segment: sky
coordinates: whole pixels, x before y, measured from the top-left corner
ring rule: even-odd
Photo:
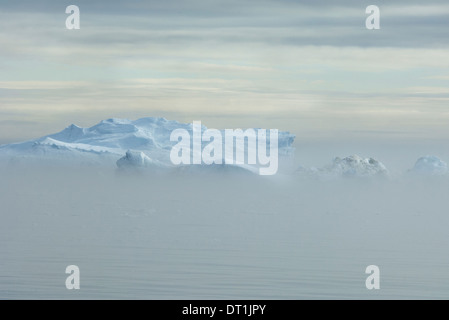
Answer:
[[[291,131],[304,140],[325,139],[443,139],[449,132],[449,3],[443,0],[417,1],[352,0],[348,1],[238,0],[96,1],[0,0],[0,144],[21,141],[59,131],[72,123],[82,126],[91,126],[103,119],[115,117],[133,119],[148,116],[159,116],[184,122],[199,121],[211,128],[262,127]],[[78,5],[81,13],[81,30],[67,30],[65,8],[70,5]],[[380,9],[380,30],[368,30],[365,26],[367,5],[377,5]]]

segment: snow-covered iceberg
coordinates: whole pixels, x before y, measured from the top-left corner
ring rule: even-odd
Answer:
[[[110,165],[122,168],[134,166],[139,167],[157,167],[172,166],[170,159],[170,151],[177,142],[170,141],[170,136],[174,129],[184,129],[192,135],[193,129],[192,123],[181,123],[177,121],[154,117],[148,117],[136,120],[118,119],[110,119],[104,120],[89,128],[83,128],[73,124],[69,126],[60,132],[25,142],[0,146],[0,161],[6,159],[10,162],[23,162],[30,161],[42,163],[60,163],[65,164],[70,163]],[[292,146],[295,136],[287,132],[278,132],[278,144],[279,156],[290,157],[294,150]],[[206,127],[202,126],[201,131],[206,131]],[[266,147],[269,148],[269,140]],[[218,168],[222,166],[212,166]]]
[[[436,156],[427,155],[429,156],[424,156],[419,158],[416,162],[413,168],[409,170],[409,173],[420,175],[431,176],[437,176],[446,175],[448,172],[448,164]]]
[[[312,168],[299,167],[296,173],[303,176],[306,176],[323,179],[329,179],[345,177],[363,178],[378,177],[388,177],[388,171],[384,164],[373,158],[363,158],[357,155],[353,155],[343,158],[336,157],[331,164],[321,168],[311,167]]]

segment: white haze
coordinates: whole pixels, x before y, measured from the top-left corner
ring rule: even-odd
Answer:
[[[326,181],[289,176],[264,177],[249,175],[210,173],[201,175],[185,173],[162,175],[139,172],[119,172],[114,169],[92,167],[80,169],[57,167],[2,166],[0,185],[1,212],[0,237],[0,299],[23,298],[56,299],[90,298],[209,299],[395,298],[448,298],[449,286],[447,244],[449,240],[447,229],[449,222],[447,190],[449,186],[447,177],[421,177],[403,176],[397,179],[341,179]],[[365,267],[372,264],[379,265],[381,272],[381,290],[371,292],[365,288]],[[65,289],[65,267],[72,264],[79,266],[81,273],[81,290]]]

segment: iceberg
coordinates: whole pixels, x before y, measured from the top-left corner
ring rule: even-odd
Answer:
[[[336,157],[331,164],[321,168],[312,167],[308,168],[302,166],[297,169],[296,173],[300,175],[305,176],[323,179],[331,179],[344,177],[353,178],[361,178],[384,177],[388,177],[388,171],[384,164],[373,158],[363,158],[357,155],[353,155],[344,158]]]
[[[448,172],[448,168],[447,163],[443,161],[436,156],[427,155],[429,156],[424,156],[419,158],[416,162],[413,168],[409,170],[410,173],[415,174],[422,175],[435,176],[446,175]]]
[[[193,130],[192,123],[183,123],[158,117],[147,117],[135,120],[112,118],[104,120],[89,128],[83,128],[73,124],[58,133],[51,134],[34,140],[0,146],[0,160],[19,162],[48,163],[102,165],[116,166],[120,168],[128,167],[151,168],[160,167],[160,168],[173,166],[170,159],[170,151],[176,142],[170,141],[170,136],[174,129],[184,129],[192,134]],[[278,142],[279,156],[290,157],[294,152],[293,143],[296,136],[288,132],[279,132]],[[222,170],[221,166],[212,166],[218,170]],[[248,167],[241,167],[245,170],[253,170]],[[202,126],[201,130],[206,131],[206,127]],[[199,166],[204,169],[207,166]]]

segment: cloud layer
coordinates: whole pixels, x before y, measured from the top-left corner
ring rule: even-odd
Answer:
[[[20,1],[4,3],[0,14],[0,142],[9,142],[47,133],[71,122],[89,125],[107,117],[173,116],[180,120],[201,120],[209,126],[277,127],[306,134],[319,131],[323,136],[331,136],[336,131],[393,132],[411,136],[430,135],[446,130],[449,74],[449,5],[444,1],[396,1],[392,3],[377,2],[381,12],[381,30],[365,29],[365,7],[373,3],[362,1],[347,1],[338,4],[333,1],[198,1],[153,1],[125,3],[116,1],[76,1],[81,11],[81,30],[65,30],[65,4],[57,4],[53,1]]]

